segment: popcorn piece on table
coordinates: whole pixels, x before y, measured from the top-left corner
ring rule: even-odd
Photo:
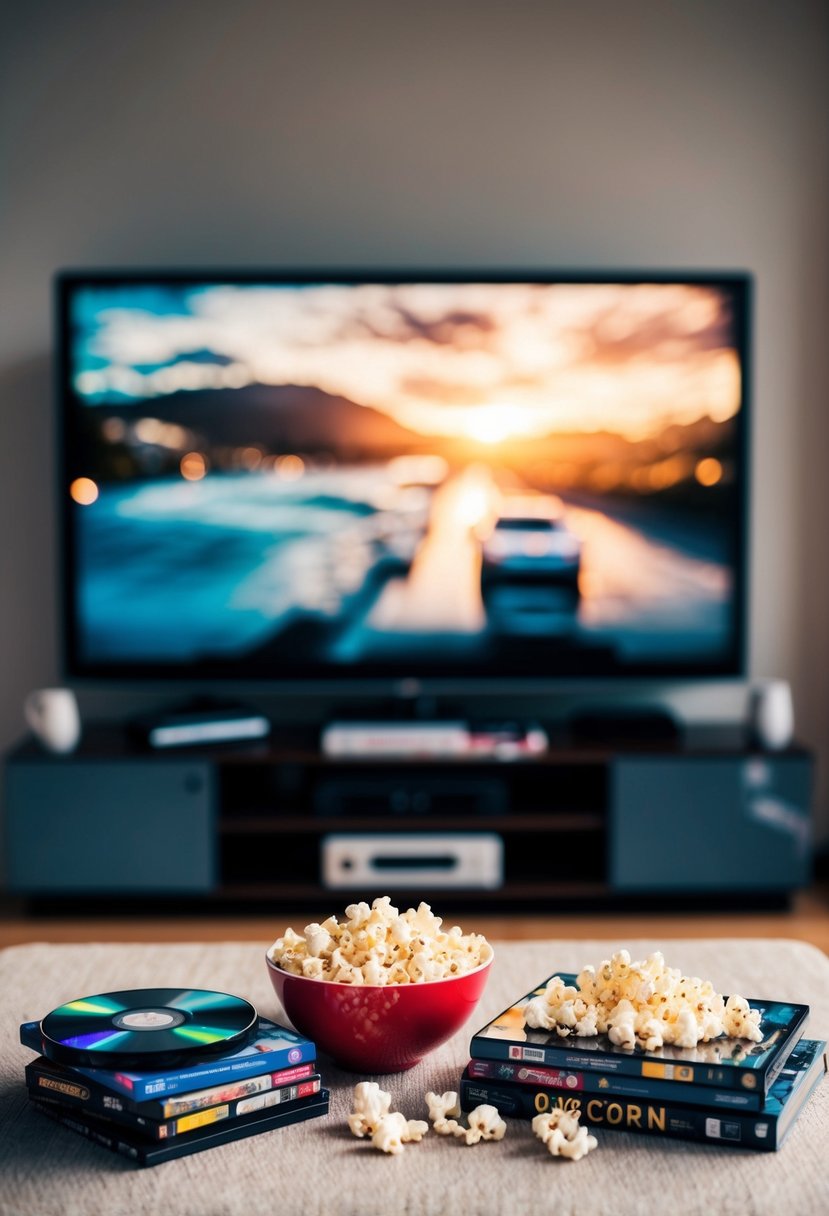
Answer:
[[[449,1091],[439,1094],[430,1091],[425,1095],[430,1117],[436,1132],[441,1135],[451,1135],[464,1140],[469,1145],[477,1143],[481,1140],[501,1140],[506,1133],[506,1124],[495,1107],[487,1104],[478,1106],[469,1114],[466,1126],[458,1122],[460,1107],[457,1091]]]
[[[532,1131],[544,1143],[551,1155],[579,1160],[598,1145],[596,1137],[588,1133],[587,1128],[579,1126],[580,1111],[567,1111],[556,1108],[548,1112],[535,1116],[532,1122]]]
[[[481,1140],[502,1140],[506,1132],[506,1124],[495,1106],[487,1104],[481,1104],[469,1113],[468,1118],[469,1127],[465,1129],[459,1125],[452,1131],[456,1137],[464,1138],[468,1146],[477,1143]]]
[[[428,1123],[418,1120],[407,1120],[401,1112],[393,1112],[384,1116],[380,1121],[372,1136],[372,1144],[385,1153],[398,1154],[403,1151],[404,1142],[419,1142],[428,1130]]]
[[[407,1120],[407,1127],[406,1134],[404,1138],[406,1141],[419,1142],[427,1133],[429,1129],[428,1122],[421,1120]]]
[[[441,1095],[429,1090],[425,1096],[430,1120],[434,1123],[442,1122],[449,1117],[457,1117],[460,1113],[459,1097],[457,1091],[445,1091]]]
[[[446,1091],[440,1095],[430,1091],[425,1095],[430,1119],[436,1132],[441,1135],[455,1134],[458,1129],[463,1130],[457,1120],[460,1113],[460,1105],[458,1093],[454,1091]]]
[[[356,1084],[354,1096],[354,1111],[348,1117],[348,1124],[352,1133],[359,1138],[366,1136],[373,1136],[378,1127],[390,1110],[391,1096],[388,1092],[381,1090],[378,1082],[366,1081]]]
[[[428,1123],[421,1120],[408,1120],[400,1112],[390,1112],[391,1095],[380,1088],[378,1083],[367,1081],[356,1084],[354,1095],[354,1112],[348,1116],[348,1124],[352,1133],[359,1138],[370,1136],[373,1145],[384,1152],[394,1154],[402,1152],[404,1142],[420,1141],[428,1130]]]

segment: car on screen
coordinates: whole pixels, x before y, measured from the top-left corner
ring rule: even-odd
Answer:
[[[581,541],[567,526],[561,501],[554,496],[540,495],[503,500],[490,526],[481,539],[481,587],[484,598],[494,588],[512,585],[547,586],[561,587],[578,596],[582,549]]]

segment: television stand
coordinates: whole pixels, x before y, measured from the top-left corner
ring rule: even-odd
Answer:
[[[310,735],[281,733],[253,744],[157,751],[137,748],[123,727],[89,726],[76,753],[50,755],[28,738],[6,757],[6,868],[9,890],[30,900],[89,900],[188,902],[191,907],[306,910],[317,917],[358,899],[391,893],[397,902],[427,900],[440,908],[540,910],[696,906],[729,901],[755,907],[784,899],[811,880],[810,813],[813,757],[798,745],[773,753],[760,751],[742,729],[689,727],[678,740],[583,742],[554,735],[546,752],[507,763],[495,756],[324,757]]]

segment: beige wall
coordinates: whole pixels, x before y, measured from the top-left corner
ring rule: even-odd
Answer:
[[[5,27],[0,57],[0,479],[4,536],[0,550],[0,744],[17,735],[24,691],[57,678],[49,349],[49,276],[58,265],[315,264],[749,268],[757,275],[751,598],[751,672],[793,680],[800,736],[821,752],[819,804],[823,833],[829,830],[826,771],[829,767],[829,346],[829,10],[824,3],[796,0],[781,4],[720,0],[493,3],[489,0],[283,3],[177,0],[139,5],[30,0]],[[745,688],[730,686],[675,694],[694,715],[727,717],[741,712]],[[89,693],[86,705],[123,711],[131,697]]]

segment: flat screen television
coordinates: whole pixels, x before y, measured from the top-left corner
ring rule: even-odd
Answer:
[[[744,661],[750,279],[745,274],[349,273],[67,272],[57,278],[65,667],[71,677],[268,681],[530,681],[739,675]]]

